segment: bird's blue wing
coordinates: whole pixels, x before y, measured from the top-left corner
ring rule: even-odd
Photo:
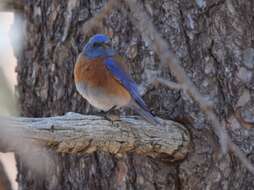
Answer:
[[[131,101],[131,107],[135,109],[136,111],[137,112],[151,123],[154,125],[159,125],[160,123],[150,112],[146,105],[139,94],[138,91],[136,83],[132,79],[130,75],[124,71],[124,70],[121,66],[115,59],[111,58],[107,58],[104,62],[104,63],[106,66],[106,67],[113,75],[128,91],[131,94],[133,101]]]
[[[134,80],[133,81],[129,74],[124,71],[117,61],[112,58],[107,58],[104,62],[107,68],[114,76],[128,91],[131,95],[132,97],[135,101],[137,103],[144,109],[147,111],[149,111],[147,107],[144,102],[140,96],[138,92],[137,86]]]

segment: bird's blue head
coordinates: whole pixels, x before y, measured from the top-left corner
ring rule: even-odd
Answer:
[[[116,53],[114,49],[113,49],[111,45],[111,41],[109,37],[107,35],[101,34],[96,34],[90,38],[88,42],[84,47],[82,53],[87,57],[90,59],[93,59],[101,57],[107,57],[114,56]]]

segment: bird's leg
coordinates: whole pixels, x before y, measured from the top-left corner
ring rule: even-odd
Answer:
[[[104,113],[107,114],[113,111],[117,106],[115,105],[113,106],[109,109],[109,110]]]
[[[112,122],[112,124],[116,121],[120,121],[120,119],[119,115],[109,113],[111,112],[118,106],[115,105],[111,107],[108,111],[104,112],[104,118],[107,120]]]

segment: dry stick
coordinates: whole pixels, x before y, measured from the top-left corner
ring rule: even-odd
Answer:
[[[101,25],[103,20],[106,16],[110,14],[112,10],[118,3],[117,1],[113,0],[109,0],[107,4],[103,7],[99,14],[90,19],[89,21],[85,22],[84,26],[83,27],[84,34],[86,35],[92,32],[92,30],[96,27]]]
[[[184,69],[180,65],[179,61],[174,54],[170,51],[168,46],[166,42],[161,37],[154,27],[150,20],[148,16],[140,5],[134,0],[129,0],[131,1],[126,1],[129,5],[132,12],[132,16],[133,16],[132,20],[138,28],[142,35],[144,39],[147,39],[155,52],[159,55],[160,59],[163,64],[168,64],[173,74],[176,78],[179,83],[184,87],[186,91],[193,99],[199,103],[201,108],[206,114],[208,118],[212,123],[216,130],[216,134],[220,137],[220,141],[222,148],[223,152],[227,152],[227,139],[226,141],[227,135],[224,138],[224,134],[226,133],[225,129],[221,124],[214,113],[212,107],[205,98],[204,99],[195,86],[189,79],[185,73]]]
[[[161,37],[154,27],[148,16],[145,12],[143,8],[138,4],[136,0],[125,0],[129,6],[132,12],[131,19],[132,17],[132,22],[136,25],[138,29],[141,33],[143,38],[150,40],[150,43],[153,49],[160,57],[161,62],[164,64],[168,64],[173,74],[177,80],[180,84],[177,85],[173,83],[160,79],[157,81],[170,87],[177,88],[181,88],[191,96],[195,101],[199,103],[200,107],[206,115],[209,121],[210,120],[215,132],[219,138],[223,153],[227,152],[228,147],[239,159],[248,170],[254,175],[254,168],[253,166],[238,146],[233,143],[224,127],[224,125],[219,122],[219,120],[214,112],[214,106],[203,97],[193,83],[189,79],[186,74],[184,70],[180,65],[179,61],[176,57],[169,49],[167,44]],[[84,26],[85,33],[87,33],[102,22],[106,15],[110,14],[110,11],[115,7],[120,5],[120,1],[114,0],[110,0],[105,6],[100,13],[89,21]]]
[[[182,85],[186,91],[195,101],[199,103],[201,109],[206,115],[208,119],[211,123],[213,127],[215,132],[219,138],[221,146],[223,152],[226,153],[228,148],[234,153],[248,170],[254,175],[254,168],[253,166],[241,150],[233,143],[228,134],[223,124],[219,120],[214,111],[214,106],[203,97],[193,83],[187,76],[184,70],[180,65],[180,61],[176,57],[169,49],[168,45],[165,40],[161,37],[159,33],[154,27],[148,16],[141,5],[135,0],[124,0],[130,8],[131,12],[131,17],[132,21],[140,32],[143,38],[148,40],[151,46],[155,52],[159,55],[160,59],[163,64],[168,64],[170,68],[172,73],[176,78],[178,82]]]
[[[185,89],[184,85],[182,85],[178,83],[173,82],[171,81],[160,78],[156,79],[155,78],[155,82],[160,83],[163,85],[168,87],[172,89],[179,90],[183,90],[185,93]]]
[[[165,123],[164,127],[159,128],[150,124],[143,120],[133,117],[122,117],[120,122],[114,122],[114,125],[110,122],[99,116],[85,115],[74,113],[69,113],[64,116],[51,117],[47,118],[33,118],[11,117],[0,117],[0,152],[13,151],[23,156],[23,161],[31,161],[30,154],[37,151],[46,146],[58,152],[65,153],[84,153],[88,154],[97,151],[102,151],[107,152],[116,156],[120,156],[131,152],[139,155],[148,156],[158,159],[174,161],[183,159],[188,152],[190,143],[190,137],[188,131],[180,124],[172,121],[160,120]],[[39,157],[35,163],[31,163],[30,167],[36,167]],[[24,142],[26,145],[24,149]],[[44,155],[47,156],[46,152]]]
[[[25,4],[23,0],[1,0],[0,3],[0,11],[12,11],[23,10],[24,8],[24,4]]]

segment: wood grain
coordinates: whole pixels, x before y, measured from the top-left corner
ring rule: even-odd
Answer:
[[[190,141],[189,133],[181,124],[171,121],[161,120],[165,125],[161,127],[155,127],[144,121],[134,117],[127,117],[123,118],[119,121],[112,123],[98,116],[90,115],[83,115],[75,113],[69,113],[64,116],[51,117],[47,118],[20,118],[22,117],[4,118],[1,119],[2,123],[0,138],[2,142],[3,148],[0,147],[0,151],[15,151],[25,144],[39,144],[63,153],[92,153],[96,151],[104,151],[119,156],[129,152],[141,155],[148,156],[155,158],[161,158],[170,159],[171,161],[183,159],[187,154]]]

